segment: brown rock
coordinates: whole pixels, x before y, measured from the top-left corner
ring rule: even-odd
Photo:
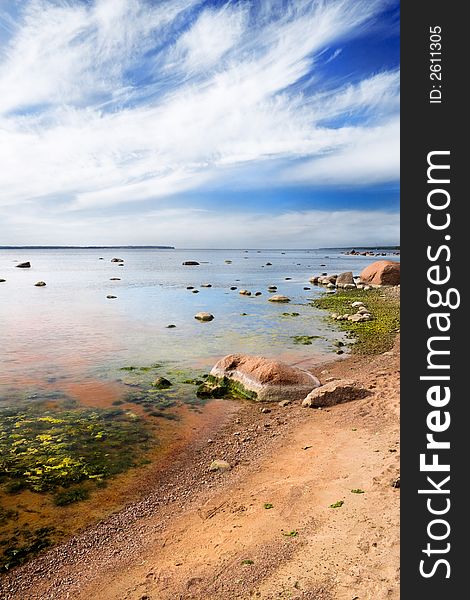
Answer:
[[[362,282],[377,285],[396,285],[400,284],[400,263],[396,261],[382,260],[374,262],[365,268],[361,273],[360,277]]]
[[[211,371],[211,375],[216,378],[227,378],[241,384],[246,390],[256,393],[256,400],[263,401],[302,400],[313,389],[319,386],[320,382],[315,376],[308,372],[281,362],[264,358],[259,356],[236,354],[229,355],[218,361]]]
[[[355,284],[352,272],[344,272],[339,274],[336,280],[336,283],[337,287],[343,287],[346,285],[351,285],[355,288]]]
[[[211,313],[205,312],[200,312],[195,315],[196,320],[208,322],[206,321],[211,321],[215,318],[214,317]]]
[[[368,390],[357,385],[354,381],[348,380],[338,380],[327,383],[318,388],[311,391],[302,402],[302,406],[307,407],[326,407],[363,398],[371,394]]]
[[[286,303],[290,302],[290,298],[286,297],[288,296],[280,295],[274,295],[267,299],[269,300],[267,301],[281,303]]]

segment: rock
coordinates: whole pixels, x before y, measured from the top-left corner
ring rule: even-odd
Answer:
[[[184,266],[199,266],[200,263],[196,261],[185,261],[181,264]]]
[[[336,285],[339,287],[344,287],[346,283],[347,284],[351,284],[354,288],[355,287],[355,283],[354,281],[353,274],[350,270],[349,272],[344,272],[339,274],[336,281]]]
[[[214,472],[225,472],[231,470],[231,465],[227,462],[223,460],[213,460],[210,465],[209,467],[209,471]]]
[[[38,282],[34,284],[37,287],[45,287],[46,285],[47,284],[43,281],[38,281]]]
[[[278,403],[279,406],[281,407],[285,407],[291,404],[291,401],[286,399],[279,402]]]
[[[272,263],[268,262],[267,261],[266,266],[272,266]]]
[[[119,258],[112,258],[111,261],[113,263],[123,263],[124,261],[123,259]]]
[[[319,283],[319,276],[315,276],[309,279],[310,284],[311,283],[315,285],[318,285]]]
[[[189,290],[193,290],[194,288],[194,286],[187,286],[186,289]]]
[[[159,376],[161,377],[156,378],[154,382],[152,383],[152,387],[156,388],[157,389],[167,389],[171,387],[172,387],[172,383],[167,379],[164,377]]]
[[[310,373],[278,361],[268,359],[258,356],[253,356],[238,354],[234,354],[225,357],[216,363],[210,373],[213,380],[218,381],[235,383],[241,394],[245,393],[247,397],[260,401],[302,400],[308,392],[320,385],[318,379]]]
[[[269,300],[267,301],[281,303],[286,303],[290,302],[290,298],[286,297],[288,296],[280,295],[274,295],[267,299]]]
[[[303,290],[311,290],[311,288],[309,287],[303,287]]]
[[[245,289],[243,289],[239,291],[239,293],[240,295],[251,296],[251,292]]]
[[[176,328],[176,325],[174,324],[170,324],[165,327],[167,328]]]
[[[364,306],[360,306],[357,311],[357,313],[362,314],[370,314],[370,311]]]
[[[273,285],[269,285],[271,286],[268,286],[268,291],[273,292],[273,291],[277,291],[277,286]]]
[[[329,289],[335,289],[336,287],[337,286],[333,283],[329,283],[325,286]]]
[[[264,414],[270,413],[271,411],[272,410],[266,407],[264,407],[260,409],[260,412]]]
[[[0,283],[5,282],[6,282],[6,280],[2,278],[0,278]]]
[[[262,295],[262,292],[258,291],[253,295],[258,296]]]
[[[358,385],[353,381],[349,380],[336,380],[328,383],[311,391],[302,402],[302,406],[307,407],[326,407],[363,398],[371,394],[368,390]]]
[[[194,289],[193,288],[192,293],[196,294],[200,292],[198,291],[200,290]]]
[[[211,313],[205,312],[200,312],[195,315],[195,319],[206,322],[211,321],[215,318],[214,317]]]
[[[237,287],[236,286],[232,286],[231,285],[230,290],[235,291],[233,290],[237,290]]]
[[[363,283],[378,285],[398,285],[400,282],[400,262],[385,260],[379,260],[381,261],[376,261],[369,265],[362,271],[360,276]]]
[[[224,260],[225,264],[232,264],[232,260],[225,260],[225,262]]]
[[[348,289],[356,289],[356,287],[357,287],[355,283],[349,284],[351,283],[347,283],[342,285],[342,288],[347,290]]]
[[[111,295],[107,295],[106,298],[109,299],[116,299],[117,297],[118,296]]]
[[[364,302],[360,301],[356,301],[351,304],[351,306],[354,308],[356,308],[364,306]]]
[[[27,262],[20,263],[15,266],[18,268],[30,268],[31,266],[30,262],[29,261],[25,261]]]
[[[117,281],[122,280],[118,277],[113,277],[109,279],[112,281]]]
[[[201,287],[204,288],[211,288],[212,286],[212,284],[208,283],[204,283],[206,284],[201,284]]]

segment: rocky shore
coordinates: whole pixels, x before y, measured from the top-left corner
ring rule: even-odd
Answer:
[[[349,402],[329,406],[329,395],[323,403],[294,401],[261,403],[233,400],[222,420],[199,431],[188,445],[172,454],[147,483],[149,492],[144,498],[1,578],[0,597],[6,600],[60,600],[68,598],[95,600],[169,600],[180,599],[220,600],[261,598],[267,600],[277,598],[328,600],[398,598],[399,406],[399,341],[391,339],[388,349],[371,347],[370,353],[354,353],[345,359],[316,367],[313,373],[334,396],[341,381],[362,392]],[[364,327],[374,323],[345,323],[344,327]],[[228,468],[210,468],[216,462],[227,464]],[[309,371],[308,362],[296,366]]]

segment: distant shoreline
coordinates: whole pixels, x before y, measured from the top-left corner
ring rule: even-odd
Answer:
[[[15,250],[22,249],[32,249],[30,250],[39,249],[43,250],[48,249],[175,249],[175,246],[160,246],[146,245],[142,246],[138,245],[119,245],[115,246],[0,246],[0,250],[7,249],[11,249]]]

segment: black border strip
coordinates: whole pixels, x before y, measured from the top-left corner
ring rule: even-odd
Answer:
[[[465,489],[469,451],[466,412],[470,400],[468,390],[464,390],[467,352],[465,345],[469,323],[464,317],[468,273],[464,263],[466,230],[465,210],[469,203],[463,189],[468,150],[463,145],[468,126],[463,106],[465,99],[464,88],[468,75],[465,23],[462,3],[431,0],[424,2],[409,0],[401,5],[401,69],[402,89],[401,122],[402,139],[401,152],[402,315],[401,424],[402,454],[401,467],[401,597],[406,600],[456,598],[466,597],[467,554],[466,543],[470,506]],[[429,307],[428,288],[438,290],[444,295],[449,288],[457,289],[461,300],[460,308]],[[429,426],[445,423],[447,413],[451,420],[448,429],[434,434],[435,440],[450,441],[450,449],[431,450],[426,448]],[[451,179],[449,183],[427,182],[428,152],[449,151],[449,155],[433,155],[432,161],[450,165],[450,171],[436,170],[430,172],[431,179]],[[447,404],[431,406],[427,398],[427,390],[434,385],[443,393],[445,385],[449,387],[451,396]],[[437,453],[439,463],[450,465],[450,472],[420,470],[420,456],[424,453],[428,464]],[[432,312],[448,313],[451,325],[448,332],[438,332],[436,318],[427,319]],[[430,55],[438,46],[431,47],[430,28],[441,28],[441,54]],[[449,207],[438,211],[428,207],[428,193],[434,189],[445,189],[430,196],[432,201],[445,203],[447,193],[450,198]],[[451,351],[447,354],[429,356],[428,344],[431,336],[449,336],[449,340],[433,340],[430,347]],[[419,489],[433,489],[427,475],[442,489],[449,489],[450,493],[418,494]],[[448,228],[434,230],[426,223],[429,212],[435,224],[444,223],[448,212],[451,221]],[[446,266],[451,270],[448,283],[430,284],[429,276],[441,279],[448,273]],[[420,376],[450,376],[449,381],[420,380]],[[432,89],[442,92],[441,102],[429,102]],[[441,80],[431,74],[431,65],[440,63]],[[449,369],[429,368],[428,359],[434,364],[449,365]],[[446,523],[429,524],[435,519],[446,521],[450,528],[448,536]],[[441,515],[431,515],[429,507],[435,511],[449,509]],[[420,563],[424,572],[433,576],[424,577],[420,572]],[[428,268],[438,264],[438,269],[429,273]],[[432,540],[429,532],[443,540]],[[438,100],[439,92],[433,91],[434,100]],[[427,416],[436,409],[440,415]],[[455,292],[450,299],[455,303],[457,296]],[[450,474],[448,483],[440,483]],[[431,399],[439,400],[437,391]],[[442,59],[431,63],[431,57]],[[440,322],[443,327],[446,321],[444,316]]]

